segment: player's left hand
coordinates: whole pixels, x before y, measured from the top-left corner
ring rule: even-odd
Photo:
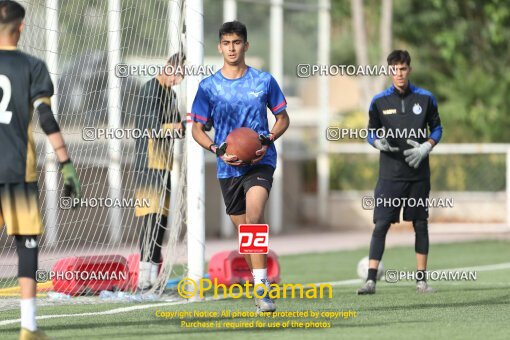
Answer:
[[[64,194],[63,192],[64,197],[69,197],[73,196],[75,198],[81,198],[81,185],[75,168],[73,164],[69,158],[68,160],[61,163],[61,172],[64,182]]]
[[[427,157],[430,152],[432,148],[432,144],[428,141],[421,144],[415,141],[408,139],[406,143],[410,145],[414,148],[408,149],[403,151],[404,156],[408,156],[404,159],[410,167],[417,168],[423,160]]]
[[[227,146],[227,142],[223,142],[220,146],[215,145],[217,144],[212,144],[209,148],[212,152],[216,154],[216,156],[223,160],[226,164],[233,166],[242,166],[246,165],[244,161],[237,159],[239,158],[235,155],[231,155],[226,153]]]
[[[273,134],[265,135],[260,134],[262,135],[259,135],[259,139],[261,142],[262,147],[258,150],[256,152],[257,157],[256,158],[252,160],[252,164],[255,164],[261,160],[265,155],[269,147],[273,142]]]

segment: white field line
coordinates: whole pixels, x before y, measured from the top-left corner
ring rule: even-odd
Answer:
[[[186,304],[191,302],[183,299],[183,301],[178,301],[157,303],[140,305],[112,309],[110,310],[98,312],[91,312],[72,314],[67,314],[47,315],[37,316],[36,320],[41,320],[58,318],[108,315],[124,313],[138,310],[168,306]],[[448,269],[436,270],[439,271],[445,272],[468,271],[489,271],[510,269],[510,262],[504,263],[487,265],[470,267]],[[311,285],[329,284],[332,286],[338,286],[359,284],[361,280],[359,279],[351,279],[349,280],[345,280],[329,282],[315,283]],[[19,323],[21,319],[12,319],[0,321],[0,326],[2,326]],[[227,299],[225,298],[208,298],[204,301],[220,300]],[[201,302],[200,300],[195,302]]]

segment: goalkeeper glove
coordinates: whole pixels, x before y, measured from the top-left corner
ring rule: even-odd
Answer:
[[[212,144],[209,146],[209,150],[214,153],[216,154],[216,156],[221,158],[222,156],[226,154],[227,143],[225,142],[224,142],[219,146],[216,144]]]
[[[432,148],[432,144],[428,141],[421,144],[415,141],[408,139],[407,142],[409,145],[414,146],[410,149],[404,150],[403,154],[406,156],[405,160],[410,167],[417,168],[423,160],[427,157],[430,152]]]
[[[398,152],[400,148],[396,147],[392,147],[385,138],[380,138],[382,139],[376,139],[373,144],[375,148],[381,151],[388,152]]]
[[[262,146],[268,146],[273,143],[274,139],[273,134],[271,133],[267,135],[263,135],[261,134],[259,135],[259,139],[261,142]]]
[[[81,198],[81,187],[77,173],[75,168],[70,159],[61,163],[60,164],[61,168],[61,172],[64,182],[64,197],[69,197],[73,196],[76,198]]]
[[[262,135],[262,134],[259,135],[259,139],[261,143],[261,148],[255,152],[257,156],[256,158],[252,160],[252,164],[254,164],[260,161],[265,155],[269,146],[273,143],[273,134],[269,133],[271,134],[266,135]]]

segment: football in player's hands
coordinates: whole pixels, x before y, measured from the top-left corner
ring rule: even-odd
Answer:
[[[251,129],[246,127],[240,127],[242,128],[237,128],[231,131],[226,138],[226,142],[228,146],[226,150],[226,154],[236,155],[238,159],[248,164],[258,157],[257,152],[261,149],[262,145],[261,141],[258,133]]]

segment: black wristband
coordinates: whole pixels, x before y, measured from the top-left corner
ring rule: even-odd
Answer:
[[[259,139],[262,145],[267,146],[271,145],[273,142],[272,138],[273,134],[271,133],[267,135],[259,135]]]
[[[69,163],[71,163],[71,159],[69,157],[68,159],[62,162],[59,162],[60,168],[61,168],[65,165]]]
[[[212,153],[216,153],[212,150],[213,145],[214,146],[217,148],[218,147],[217,144],[213,143],[209,146],[208,150],[209,149]]]

